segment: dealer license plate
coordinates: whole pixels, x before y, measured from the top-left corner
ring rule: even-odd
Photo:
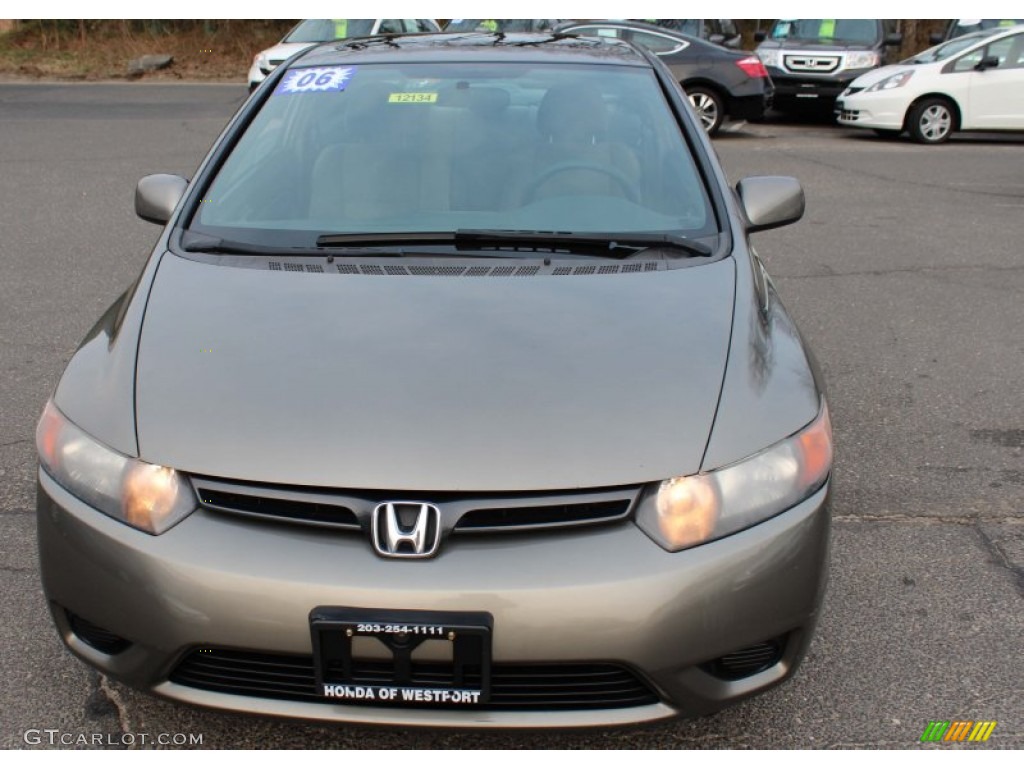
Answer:
[[[486,703],[490,692],[491,639],[493,620],[490,614],[481,612],[450,612],[368,609],[344,607],[319,607],[310,612],[310,620],[316,672],[317,692],[326,699],[346,703],[441,707],[471,706]],[[427,641],[447,645],[444,662],[430,662],[414,658],[414,652]],[[360,658],[352,652],[358,638],[369,638],[383,646],[372,658]]]

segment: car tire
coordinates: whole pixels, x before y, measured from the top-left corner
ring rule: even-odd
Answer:
[[[873,129],[876,136],[886,139],[895,139],[899,137],[902,131],[895,129]]]
[[[710,88],[699,86],[692,86],[685,89],[691,104],[707,133],[712,136],[716,134],[724,121],[725,115],[725,105],[720,95]]]
[[[934,97],[925,99],[912,106],[908,114],[907,128],[912,138],[919,143],[928,144],[937,144],[945,142],[956,128],[957,124],[957,117],[955,109],[949,101],[942,98]]]

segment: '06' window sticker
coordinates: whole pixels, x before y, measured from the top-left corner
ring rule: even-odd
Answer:
[[[286,95],[304,93],[339,92],[344,90],[357,69],[353,67],[327,67],[301,68],[289,72],[276,87],[273,95]]]

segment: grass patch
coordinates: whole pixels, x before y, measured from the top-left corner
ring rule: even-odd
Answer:
[[[146,79],[221,80],[244,81],[253,57],[258,51],[277,43],[294,21],[251,21],[229,20],[193,24],[182,29],[174,29],[171,22],[163,27],[128,21],[88,21],[81,25],[74,21],[22,21],[17,30],[0,34],[0,75],[80,80],[128,79],[128,62],[145,54],[171,54],[175,59],[168,69],[145,75]]]

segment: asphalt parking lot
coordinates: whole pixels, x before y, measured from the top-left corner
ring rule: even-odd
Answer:
[[[998,724],[987,744],[929,744],[926,749],[1024,748],[1024,267],[1024,137],[958,137],[945,146],[923,147],[809,121],[774,121],[742,127],[715,140],[730,178],[759,174],[797,175],[807,191],[808,211],[800,224],[755,236],[755,245],[826,374],[837,443],[831,582],[819,629],[806,663],[794,681],[712,717],[621,731],[478,733],[370,729],[278,721],[195,709],[145,696],[95,674],[64,651],[50,622],[38,580],[34,525],[35,422],[66,361],[100,314],[135,278],[159,231],[135,217],[132,204],[136,179],[154,171],[189,175],[246,93],[242,86],[0,84],[0,590],[5,597],[0,625],[0,748],[50,745],[49,729],[72,745],[137,745],[163,734],[202,734],[202,746],[217,748],[593,747],[652,748],[915,747],[929,720],[995,720]]]

